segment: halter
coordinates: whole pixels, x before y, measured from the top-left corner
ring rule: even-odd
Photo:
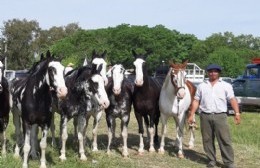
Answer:
[[[185,81],[184,73],[184,69],[180,69],[172,68],[174,71],[173,73],[172,70],[170,76],[171,74],[171,82],[173,85],[175,89],[176,87],[175,92],[174,94],[178,97],[176,98],[180,99],[181,99],[181,98],[177,96],[177,94],[179,90],[183,88],[185,91]],[[176,77],[179,72],[181,73],[181,78],[183,78],[184,80],[184,86],[179,86],[178,88],[178,84],[175,82],[174,81],[175,75]]]

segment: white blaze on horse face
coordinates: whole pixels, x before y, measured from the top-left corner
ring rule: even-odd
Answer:
[[[54,82],[53,80],[55,87],[56,85],[57,90],[56,90],[58,98],[64,98],[67,94],[67,88],[65,84],[64,76],[63,71],[64,73],[64,67],[61,63],[56,61],[53,61],[49,63],[49,67],[55,68],[56,69],[56,73],[54,75]],[[48,84],[50,83],[48,75],[47,76],[47,80]]]
[[[177,93],[177,97],[181,99],[185,96],[185,78],[186,72],[184,70],[180,69],[177,74],[176,79],[177,87],[179,88]]]
[[[96,64],[97,65],[97,69],[102,63],[102,69],[100,73],[105,83],[106,86],[108,84],[108,80],[106,74],[106,69],[107,65],[106,61],[102,58],[94,58],[92,62],[92,64]]]
[[[144,81],[143,78],[143,70],[142,66],[145,61],[142,59],[141,58],[137,58],[134,62],[135,63],[133,63],[135,67],[136,75],[135,84],[138,86],[142,86]]]
[[[121,91],[121,88],[124,77],[124,71],[125,71],[122,65],[117,64],[113,66],[112,71],[113,77],[112,75],[113,81],[113,91],[115,95],[119,95]]]
[[[103,78],[99,75],[95,75],[91,77],[91,80],[96,83],[98,83],[98,87],[97,92],[95,95],[95,96],[99,103],[103,108],[107,108],[108,107],[110,103],[106,92],[105,89],[104,82]]]

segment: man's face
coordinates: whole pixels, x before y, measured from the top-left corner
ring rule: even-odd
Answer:
[[[210,80],[215,80],[219,78],[219,71],[217,69],[213,69],[208,71],[206,72],[208,72],[208,76]]]

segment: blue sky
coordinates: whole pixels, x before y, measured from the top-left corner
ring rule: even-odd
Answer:
[[[147,25],[150,27],[160,24],[171,30],[176,30],[183,33],[193,34],[200,39],[204,39],[215,33],[222,33],[227,31],[231,32],[235,35],[246,34],[251,34],[255,37],[260,37],[260,0],[72,0],[1,0],[0,5],[0,27],[3,27],[3,22],[14,18],[32,20],[36,20],[42,29],[48,29],[53,26],[65,26],[70,23],[77,23],[84,29],[92,29],[114,27],[123,23],[133,25]]]

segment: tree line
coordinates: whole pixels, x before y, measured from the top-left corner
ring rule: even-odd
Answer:
[[[58,27],[54,26],[47,30],[41,29],[38,22],[34,20],[29,21],[25,19],[21,20],[17,19],[13,19],[4,22],[1,29],[2,35],[0,40],[1,48],[1,55],[6,55],[8,59],[8,69],[29,69],[33,63],[39,59],[39,55],[49,50],[57,57],[62,57],[64,65],[71,62],[77,66],[81,66],[85,58],[91,59],[90,57],[93,50],[100,52],[107,50],[107,60],[108,64],[122,63],[127,68],[133,68],[133,59],[131,51],[133,49],[139,52],[144,52],[151,49],[152,53],[148,58],[147,63],[149,68],[149,72],[152,74],[158,66],[162,65],[162,61],[167,65],[168,61],[173,60],[177,62],[187,59],[191,62],[195,63],[204,68],[210,63],[215,63],[219,64],[224,68],[222,76],[236,77],[242,74],[246,64],[250,63],[250,60],[255,57],[260,57],[260,38],[249,35],[243,35],[236,36],[231,32],[215,33],[203,40],[199,40],[194,34],[183,34],[175,30],[170,30],[162,25],[158,25],[153,27],[122,24],[115,27],[110,27],[101,29],[89,30],[82,29],[77,23],[71,23],[65,26]],[[5,45],[7,46],[7,51],[4,51]]]

